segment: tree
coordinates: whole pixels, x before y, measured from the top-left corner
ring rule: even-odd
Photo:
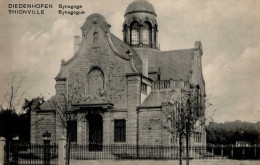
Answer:
[[[36,102],[40,105],[44,103],[45,102],[44,97],[36,97],[34,98],[30,100],[29,100],[26,98],[25,97],[24,103],[22,107],[23,111],[23,113],[29,113],[31,110],[32,105],[35,101]]]
[[[5,137],[7,142],[11,141],[14,136],[15,138],[18,134],[19,127],[19,120],[18,115],[12,110],[6,109],[4,110],[0,110],[0,137]]]
[[[24,87],[25,80],[25,76],[22,74],[18,72],[12,72],[7,76],[6,77],[6,83],[4,87],[2,87],[2,92],[1,94],[3,98],[2,99],[0,105],[0,110],[6,110],[17,111],[19,110],[18,107],[21,106],[21,102],[23,99],[26,92],[26,90]]]
[[[166,123],[163,127],[173,136],[175,133],[178,137],[179,143],[179,159],[180,165],[182,164],[182,140],[185,136],[186,144],[186,154],[187,158],[186,161],[187,165],[189,164],[189,144],[190,138],[193,132],[199,128],[200,126],[205,124],[205,109],[201,100],[200,96],[200,92],[199,88],[195,88],[192,84],[188,89],[181,89],[179,93],[179,97],[175,100],[168,100],[170,101],[164,103],[163,105],[164,109],[163,111],[166,117]]]
[[[7,152],[6,150],[7,155],[5,156],[9,157],[9,143],[12,139],[12,138],[17,136],[19,128],[18,129],[19,124],[19,120],[17,113],[13,110],[6,109],[2,109],[1,111],[0,109],[0,137],[5,137],[6,141],[6,146]],[[8,159],[7,160],[8,162]]]
[[[0,93],[1,97],[0,104],[0,136],[2,136],[6,138],[7,146],[7,150],[10,148],[8,147],[10,140],[11,142],[12,138],[18,135],[19,125],[19,118],[17,112],[19,109],[20,104],[25,94],[24,84],[25,80],[25,76],[22,74],[18,72],[12,72],[7,75],[3,81],[4,86],[1,87]],[[9,157],[9,152],[7,151],[7,157]]]
[[[211,122],[207,128],[207,142],[213,144],[217,145],[218,144],[227,144],[227,145],[236,143],[236,141],[247,141],[251,143],[252,144],[256,144],[259,142],[260,138],[260,122],[255,123],[245,122],[243,122],[238,120],[236,121],[221,123],[219,123]]]
[[[178,138],[179,148],[179,164],[182,165],[182,152],[183,154],[182,145],[182,141],[185,131],[184,133],[185,125],[180,121],[184,120],[184,116],[185,117],[182,112],[180,107],[181,103],[176,101],[177,102],[167,102],[163,103],[164,110],[163,111],[166,117],[166,123],[163,124],[163,128],[164,128],[170,133],[172,137],[173,137],[175,133]]]
[[[58,92],[52,101],[53,104],[56,110],[57,120],[59,121],[55,122],[63,129],[65,129],[67,133],[66,138],[66,165],[69,165],[70,161],[70,155],[71,141],[75,135],[72,132],[73,127],[72,129],[73,124],[72,121],[76,122],[82,119],[82,117],[78,115],[74,112],[75,110],[75,106],[73,106],[83,100],[85,101],[91,99],[95,99],[91,97],[93,96],[89,96],[85,94],[84,86],[84,82],[83,78],[84,76],[76,72],[74,72],[70,75],[72,75],[71,80],[74,82],[69,82],[67,88],[67,90],[65,91]],[[100,98],[105,93],[101,92],[100,92]]]
[[[186,144],[186,164],[189,165],[189,160],[190,142],[190,138],[193,133],[198,130],[202,132],[202,128],[205,124],[205,109],[204,102],[201,98],[200,90],[198,86],[194,87],[194,85],[191,85],[189,90],[183,90],[182,94],[184,98],[183,97],[184,102],[182,106],[182,110],[184,114],[185,118],[184,121],[182,121],[185,126],[184,131],[185,138]]]
[[[73,98],[68,98],[65,93],[61,93],[60,95],[56,95],[54,101],[53,99],[53,103],[56,109],[56,113],[58,116],[60,123],[59,123],[61,127],[66,129],[67,134],[66,141],[67,146],[66,149],[66,165],[69,165],[70,161],[70,156],[71,140],[72,136],[70,127],[69,122],[75,119],[75,116],[73,112],[74,110],[73,105],[72,107]]]

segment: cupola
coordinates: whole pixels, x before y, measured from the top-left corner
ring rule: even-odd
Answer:
[[[157,40],[158,38],[158,27],[156,19],[157,16],[154,8],[152,4],[145,0],[136,0],[130,4],[127,8],[124,16],[125,20],[123,24],[123,40],[128,44],[133,47],[141,47],[159,49],[159,45]]]

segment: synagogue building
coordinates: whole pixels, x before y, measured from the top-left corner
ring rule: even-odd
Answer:
[[[44,133],[49,132],[51,136],[51,142],[56,142],[62,135],[70,139],[73,143],[80,144],[91,144],[100,146],[109,144],[154,145],[178,145],[178,138],[177,134],[170,132],[165,128],[169,125],[165,111],[169,101],[173,104],[181,101],[184,90],[188,89],[192,86],[197,92],[200,102],[205,103],[205,83],[203,78],[201,61],[203,53],[202,49],[202,45],[200,41],[196,41],[191,48],[167,51],[160,50],[160,44],[158,40],[159,30],[162,31],[169,27],[160,27],[157,22],[157,14],[153,5],[145,0],[134,0],[126,9],[124,16],[125,20],[122,23],[123,38],[121,39],[110,32],[111,25],[107,22],[105,17],[99,14],[93,14],[88,16],[80,28],[83,35],[74,37],[74,52],[71,58],[67,61],[62,60],[59,72],[55,78],[56,84],[55,86],[56,94],[43,104],[39,106],[34,105],[31,115],[31,142],[42,143]],[[206,137],[205,128],[203,125],[196,129],[192,136],[191,145],[206,145]],[[69,131],[71,136],[67,136]]]

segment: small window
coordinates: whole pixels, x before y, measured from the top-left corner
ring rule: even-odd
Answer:
[[[94,32],[93,35],[93,44],[97,44],[99,39],[98,32]]]
[[[67,121],[67,137],[69,137],[70,141],[73,142],[77,142],[77,121],[75,120],[71,121]]]
[[[143,94],[147,94],[147,84],[143,83],[141,83],[141,91]]]
[[[114,123],[114,142],[126,142],[126,122],[123,118],[123,120],[115,120]]]

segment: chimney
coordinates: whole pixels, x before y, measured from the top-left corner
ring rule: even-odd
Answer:
[[[139,54],[141,59],[142,59],[143,66],[142,71],[143,69],[143,75],[146,77],[148,77],[148,58],[147,54],[143,53],[141,53]]]
[[[79,35],[75,35],[74,38],[74,52],[75,54],[77,50],[78,50],[80,42],[81,42],[81,37]]]

